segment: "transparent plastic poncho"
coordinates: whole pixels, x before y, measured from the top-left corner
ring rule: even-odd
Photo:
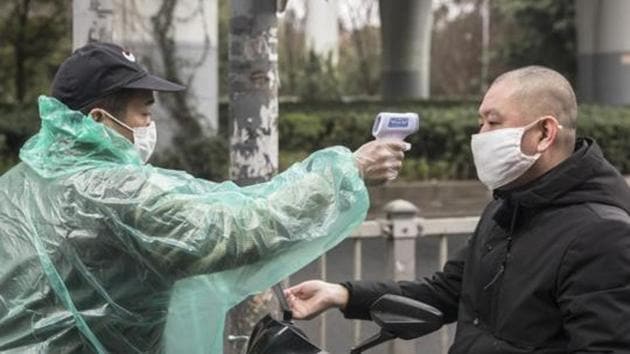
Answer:
[[[49,97],[39,97],[41,130],[25,144],[20,153],[21,163],[0,178],[0,352],[114,352],[221,353],[225,315],[228,310],[247,296],[265,289],[296,271],[341,241],[364,219],[368,206],[367,191],[354,164],[350,150],[340,147],[321,150],[265,183],[242,188],[230,182],[214,183],[193,177],[185,172],[163,169],[143,164],[132,144],[116,132]]]

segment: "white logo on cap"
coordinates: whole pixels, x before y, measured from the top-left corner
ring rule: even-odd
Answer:
[[[127,51],[122,51],[123,56],[128,60],[132,62],[135,62],[136,60],[135,55]]]

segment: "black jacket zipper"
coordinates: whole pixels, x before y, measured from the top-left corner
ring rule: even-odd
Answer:
[[[497,323],[498,315],[499,300],[501,293],[503,280],[506,270],[508,262],[511,256],[511,250],[513,239],[514,231],[519,210],[519,204],[516,203],[511,217],[509,230],[506,239],[506,249],[504,257],[497,273],[493,278],[483,289],[486,290],[493,286],[495,287],[492,292],[492,301],[490,317],[492,331],[495,332]]]

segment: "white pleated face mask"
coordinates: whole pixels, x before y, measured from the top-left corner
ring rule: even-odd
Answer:
[[[522,138],[526,130],[530,128],[539,121],[536,121],[522,127],[510,128],[505,128],[483,133],[473,134],[471,140],[471,146],[474,162],[479,180],[492,190],[502,187],[515,180],[522,175],[537,161],[541,154],[527,155],[522,152],[521,147]]]
[[[139,127],[133,128],[134,144],[139,153],[142,160],[146,163],[150,158],[155,148],[157,140],[157,133],[155,124],[152,120],[148,126],[144,127]]]
[[[133,144],[145,164],[148,161],[154,151],[156,145],[157,139],[156,125],[152,120],[149,125],[144,127],[138,127],[132,128],[104,110],[100,110],[103,112],[110,118],[125,128],[132,132],[134,140]]]

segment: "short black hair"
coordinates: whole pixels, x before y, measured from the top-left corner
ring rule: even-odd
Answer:
[[[137,89],[132,89],[125,88],[116,91],[84,107],[79,109],[86,116],[92,109],[99,108],[104,110],[116,117],[124,121],[127,107],[132,98],[141,90]]]

